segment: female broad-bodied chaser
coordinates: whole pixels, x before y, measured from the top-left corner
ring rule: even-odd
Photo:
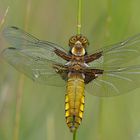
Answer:
[[[133,60],[130,67],[128,62],[139,56],[140,56],[140,34],[132,37],[120,43],[105,47],[98,50],[90,54],[86,51],[89,44],[88,39],[84,36],[80,34],[73,36],[69,39],[69,53],[64,49],[58,45],[47,41],[43,41],[36,38],[20,29],[16,27],[9,27],[4,30],[3,34],[11,46],[3,51],[3,55],[6,60],[13,66],[18,70],[26,75],[33,80],[37,82],[53,86],[66,86],[65,105],[65,112],[66,122],[71,131],[74,132],[79,126],[81,122],[83,116],[84,106],[84,96],[85,98],[84,90],[96,96],[106,97],[118,95],[128,92],[135,88],[140,87],[140,65],[133,65]]]

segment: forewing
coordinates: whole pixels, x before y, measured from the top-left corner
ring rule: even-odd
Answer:
[[[56,44],[46,41],[44,41],[40,40],[26,32],[16,27],[8,27],[4,29],[3,34],[6,40],[8,41],[12,48],[21,49],[26,49],[28,51],[27,49],[29,49],[29,53],[33,54],[35,57],[35,55],[39,57],[42,57],[49,60],[61,63],[66,63],[66,61],[58,56],[56,55],[55,50],[57,49],[62,51],[66,53],[68,53],[61,47],[60,47]],[[41,49],[41,53],[38,53],[38,51],[40,51]],[[32,51],[34,52],[31,52]]]
[[[60,70],[62,75],[66,75],[65,71],[62,70],[63,66],[67,62],[55,54],[55,49],[58,49],[66,53],[66,51],[55,44],[50,42],[45,41],[41,41],[38,39],[20,29],[16,27],[9,27],[5,29],[3,33],[6,39],[9,43],[11,47],[4,50],[2,54],[3,54],[4,58],[19,71],[22,72],[33,80],[42,83],[49,85],[52,85],[61,86],[65,84],[65,82],[57,72]],[[58,66],[56,68],[56,65],[60,65]]]
[[[126,93],[127,93],[132,90],[136,88],[140,87],[140,64],[139,66],[135,66],[120,68],[114,68],[114,70],[105,70],[103,73],[103,75],[99,75],[98,78],[97,78],[88,84],[87,83],[86,89],[88,92],[96,96],[106,97],[120,95]]]
[[[88,65],[93,66],[99,68],[103,67],[108,69],[108,67],[112,68],[117,66],[121,66],[126,65],[124,64],[138,57],[139,55],[140,57],[140,34],[136,35],[125,40],[116,44],[105,47],[98,50],[95,52],[101,52],[102,50],[102,57],[101,57]]]

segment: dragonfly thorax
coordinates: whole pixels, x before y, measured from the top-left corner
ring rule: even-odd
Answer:
[[[82,43],[78,43],[71,48],[71,53],[76,56],[84,56],[86,52],[85,48],[80,44]],[[79,41],[78,40],[78,42],[79,42]]]

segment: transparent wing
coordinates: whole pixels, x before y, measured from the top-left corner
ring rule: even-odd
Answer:
[[[126,63],[130,61],[139,56],[140,56],[140,34],[139,34],[137,35],[136,35],[125,40],[116,44],[105,47],[98,50],[96,51],[98,52],[102,51],[102,57],[101,57],[88,65],[96,67],[98,68],[103,67],[108,69],[108,67],[112,68],[110,67],[122,66]]]
[[[23,73],[34,81],[38,82],[39,83],[55,86],[64,86],[65,84],[65,82],[57,72],[56,74],[56,69],[54,69],[55,63],[49,60],[41,58],[39,58],[33,55],[28,54],[29,52],[29,50],[23,49],[24,50],[19,50],[10,48],[3,50],[3,55],[4,57],[8,62],[10,64],[16,68],[19,71]],[[62,69],[61,67],[57,66],[57,69]]]
[[[108,97],[109,96],[114,96],[122,94],[127,93],[132,90],[136,88],[140,87],[140,64],[139,66],[135,66],[119,68],[114,68],[114,70],[105,70],[103,74],[104,75],[99,75],[99,77],[94,80],[88,84],[87,83],[86,89],[88,92],[96,96]]]
[[[43,41],[38,39],[24,31],[16,27],[8,27],[4,29],[3,34],[6,40],[8,41],[12,48],[21,49],[26,49],[28,51],[27,49],[31,50],[28,52],[32,54],[35,56],[41,57],[46,59],[60,63],[60,62],[64,64],[65,62],[66,64],[66,61],[58,56],[56,55],[55,50],[57,49],[62,51],[66,53],[67,53],[64,49],[53,43],[47,41]],[[40,51],[40,53],[37,52]],[[34,52],[31,52],[32,51]]]
[[[56,67],[57,63],[60,66],[57,66],[57,71],[60,70],[63,75],[63,71],[62,67],[67,62],[55,54],[55,52],[54,52],[56,48],[64,52],[65,52],[65,50],[52,43],[44,41],[40,41],[40,40],[25,32],[16,27],[9,27],[4,30],[4,35],[12,47],[5,49],[2,54],[6,60],[18,70],[26,75],[35,81],[49,85],[64,86],[65,82],[57,72],[56,74],[56,69],[54,69],[54,65]],[[65,70],[64,73],[65,75]]]

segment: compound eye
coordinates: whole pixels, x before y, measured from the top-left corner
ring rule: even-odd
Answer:
[[[81,37],[81,41],[83,44],[87,43],[87,39],[85,37]]]
[[[71,43],[75,43],[76,41],[76,37],[74,35],[70,40]]]
[[[73,47],[77,40],[76,36],[72,36],[69,40],[69,46],[72,47]]]

